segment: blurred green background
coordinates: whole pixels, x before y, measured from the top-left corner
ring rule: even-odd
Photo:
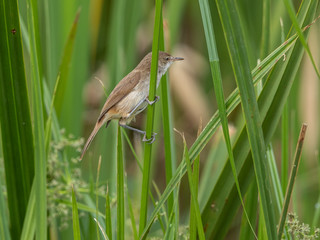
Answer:
[[[138,64],[141,59],[152,49],[155,6],[154,1],[140,0],[131,1],[121,0],[83,0],[53,1],[43,0],[36,2],[38,12],[39,58],[42,71],[40,75],[43,97],[52,96],[57,79],[61,79],[60,88],[56,95],[55,110],[61,138],[54,137],[56,133],[52,132],[51,149],[48,155],[47,170],[49,220],[48,235],[50,239],[70,239],[72,235],[72,224],[71,215],[62,210],[70,211],[71,194],[70,190],[72,184],[78,194],[85,193],[92,198],[93,209],[95,207],[96,191],[100,194],[99,208],[104,213],[107,184],[113,201],[115,201],[116,185],[116,155],[117,123],[113,121],[107,129],[101,128],[81,163],[73,160],[79,157],[83,141],[87,139],[99,115],[102,106],[115,85]],[[198,129],[204,127],[217,109],[216,97],[214,93],[202,20],[198,1],[166,0],[163,4],[163,30],[165,51],[175,56],[184,57],[185,61],[176,63],[169,69],[170,99],[173,127],[185,135],[188,147],[192,145],[197,138]],[[288,134],[287,138],[288,160],[292,163],[301,123],[306,122],[308,126],[303,152],[290,207],[290,212],[296,212],[299,220],[312,226],[320,226],[320,176],[319,138],[320,98],[320,82],[307,54],[305,53],[286,104]],[[282,44],[292,24],[283,1],[272,0],[264,1],[241,0],[235,1],[240,15],[242,29],[245,40],[249,63],[251,70],[263,59]],[[210,170],[209,175],[212,183],[220,176],[216,175],[224,164],[226,151],[223,139],[222,131],[218,130],[201,153],[199,200],[201,209],[201,196],[206,195],[206,186],[201,184],[201,176]],[[219,57],[225,97],[229,96],[237,86],[235,80],[226,42],[217,7],[214,1],[209,1]],[[166,186],[164,143],[161,103],[156,105],[155,130],[158,134],[153,146],[152,177],[162,193]],[[142,177],[134,156],[124,139],[124,158],[128,189],[135,213],[138,216]],[[26,79],[29,101],[33,102],[32,64],[30,60],[30,48],[28,40],[28,17],[30,5],[29,1],[18,0]],[[181,182],[179,196],[180,221],[182,238],[186,236],[184,226],[188,225],[190,198],[188,180],[185,176]],[[320,33],[319,22],[315,22],[311,28],[308,44],[318,69],[320,60]],[[279,173],[280,175],[283,152],[282,132],[283,128],[280,121],[272,138],[272,144]],[[237,107],[229,117],[229,128],[232,139],[239,135],[244,120],[241,107]],[[80,211],[81,227],[84,231],[85,239],[96,239],[96,225],[85,211]],[[238,238],[241,222],[241,209],[233,221],[225,238],[230,239]],[[140,160],[143,156],[143,145],[139,136],[128,130],[127,133]],[[181,161],[183,154],[183,142],[179,134],[174,134],[175,154],[175,166]],[[140,129],[145,129],[145,110],[131,125]],[[266,3],[269,7],[268,25],[263,25]],[[1,160],[1,184],[5,186],[5,170]],[[101,158],[100,177],[96,184],[99,155]],[[300,2],[296,0],[292,2],[297,12]],[[75,26],[77,11],[79,15],[75,31],[70,30]],[[160,238],[161,234],[155,230],[153,236]],[[66,159],[68,167],[63,163],[59,163],[62,158]],[[89,201],[79,197],[84,204],[89,205]],[[54,180],[66,185],[60,188]],[[49,117],[43,110],[44,120]],[[55,208],[54,213],[50,213],[50,207]],[[285,61],[285,55],[278,61]],[[50,94],[44,94],[46,88]],[[320,13],[318,8],[315,17]],[[131,233],[128,229],[128,240]],[[1,37],[1,45],[5,43]],[[35,109],[31,106],[31,114]],[[33,114],[30,121],[34,122]]]

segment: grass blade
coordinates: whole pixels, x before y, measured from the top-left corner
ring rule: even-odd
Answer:
[[[125,218],[124,211],[124,187],[125,189],[124,182],[124,172],[123,155],[122,142],[120,125],[118,125],[118,132],[117,153],[117,238],[120,239],[124,239],[124,234],[125,230],[124,227],[125,221],[124,216]]]
[[[127,177],[126,180],[126,190],[127,200],[129,212],[131,223],[132,227],[133,237],[134,240],[138,240],[139,239],[138,236],[138,232],[136,228],[136,223],[134,214],[132,206],[131,199],[129,193],[129,191],[127,185]]]
[[[103,229],[103,228],[99,222],[95,217],[94,220],[96,223],[99,229],[103,235],[103,236],[105,240],[109,240],[109,239]]]
[[[37,2],[36,0],[28,0],[26,5],[29,5],[28,12],[28,25],[30,48],[30,60],[32,68],[31,73],[33,92],[33,98],[34,130],[35,167],[35,189],[36,201],[38,208],[36,212],[36,239],[47,239],[47,205],[46,192],[47,184],[46,180],[47,168],[45,142],[43,104],[41,79],[42,75],[40,53],[40,44]]]
[[[189,186],[192,198],[193,208],[195,216],[197,227],[199,238],[200,240],[204,240],[205,238],[203,226],[199,207],[198,200],[196,193],[196,181],[195,177],[192,172],[191,165],[190,161],[189,154],[184,136],[181,137],[183,137],[184,147],[184,157],[187,167],[188,178],[189,182]]]
[[[282,190],[283,194],[281,195],[283,199],[283,195],[285,194],[285,190],[287,186],[288,176],[289,156],[289,114],[288,103],[286,103],[284,107],[284,108],[281,120],[282,127],[281,136],[281,143],[282,141],[281,148],[281,182]],[[281,42],[285,41],[285,35],[284,31],[283,22],[281,18],[280,20],[281,34]]]
[[[65,127],[71,133],[76,136],[82,136],[82,121],[74,121],[74,119],[82,119],[84,107],[81,100],[83,96],[83,90],[86,82],[89,76],[89,60],[90,44],[92,24],[90,21],[89,13],[91,1],[77,1],[75,2],[60,2],[60,12],[63,17],[62,24],[57,26],[65,25],[64,33],[69,34],[70,31],[69,26],[73,30],[75,24],[77,25],[73,49],[71,53],[71,62],[65,66],[70,66],[67,83],[64,95],[64,101],[61,110],[58,114],[61,125]],[[65,46],[65,40],[68,36],[63,34],[61,44],[61,51]],[[74,17],[76,12],[77,15],[81,9],[81,13],[78,22],[74,23],[78,17]],[[51,21],[57,22],[58,15]],[[75,157],[76,155],[69,153],[69,156]],[[61,63],[61,59],[59,59],[59,63]],[[69,9],[67,5],[70,5]]]
[[[291,0],[284,0],[284,3],[286,7],[288,13],[295,29],[297,31],[299,38],[307,53],[311,61],[315,71],[319,79],[320,79],[320,74],[316,65],[314,59],[308,46],[305,38],[300,27],[294,12],[294,7]]]
[[[110,240],[112,240],[112,220],[111,215],[110,198],[109,189],[107,185],[106,202],[106,211],[105,216],[106,234]]]
[[[246,199],[245,204],[248,216],[250,220],[250,222],[255,223],[257,218],[258,200],[258,194],[257,187],[255,179],[251,184],[246,195]],[[252,230],[249,226],[247,218],[244,214],[242,218],[239,240],[253,240],[255,236],[252,234]]]
[[[124,135],[131,151],[134,156],[137,163],[140,171],[143,172],[141,163],[133,147],[131,142],[130,141],[128,136],[122,127],[122,132]],[[162,229],[163,229],[164,232],[163,222],[161,216],[162,215],[168,216],[165,214],[159,213],[158,216],[157,216]],[[152,202],[154,207],[156,206],[156,203],[154,199],[155,199],[151,191],[149,191],[149,196]],[[155,182],[153,181],[152,180],[152,185],[154,188],[154,189],[158,195],[159,197],[160,195],[160,191],[158,191],[158,188]],[[167,216],[165,220],[167,221]],[[163,212],[165,212],[164,210]]]
[[[90,213],[91,217],[95,219],[96,213],[95,203],[91,200],[89,195],[84,195],[85,197],[86,204],[78,203],[77,204],[77,208],[82,211],[84,211]],[[72,201],[62,199],[57,202],[62,203],[72,208]],[[102,212],[98,212],[99,218],[100,218],[99,221],[105,218],[105,216]],[[103,226],[104,228],[104,225]]]
[[[3,239],[11,240],[11,237],[9,227],[9,222],[7,216],[5,215],[6,209],[7,209],[5,199],[2,190],[0,192],[0,238]],[[0,186],[3,186],[1,180],[0,182]]]
[[[96,187],[95,185],[96,191],[98,191],[99,185],[99,180],[101,164],[101,156],[99,156],[98,164],[97,168],[96,183]],[[100,195],[96,194],[96,219],[98,218],[99,208],[99,196]],[[97,239],[100,240],[99,227],[97,223]]]
[[[289,156],[289,114],[288,103],[286,103],[283,113],[282,118],[281,144],[281,172],[281,181],[282,191],[284,195],[287,187],[288,180],[288,176]]]
[[[152,47],[152,57],[150,79],[149,96],[149,100],[152,101],[155,99],[158,62],[159,39],[161,22],[162,8],[162,0],[156,0],[156,11],[155,16],[154,31]],[[148,203],[150,176],[151,158],[152,144],[145,143],[144,160],[143,171],[142,188],[141,197],[140,214],[139,235],[141,235],[143,231],[146,224]],[[154,105],[148,105],[147,118],[146,133],[147,139],[151,138],[152,133],[153,129]]]
[[[270,141],[281,115],[281,112],[291,89],[299,65],[303,54],[303,47],[297,43],[291,53],[287,54],[287,61],[277,65],[267,81],[259,98],[259,107],[261,115],[264,120],[263,127],[266,139],[266,143]],[[220,238],[226,234],[227,229],[224,228],[232,223],[230,221],[232,215],[234,216],[237,210],[236,205],[240,205],[239,200],[234,198],[235,187],[233,182],[230,186],[229,181],[233,177],[227,165],[225,168],[220,174],[220,176],[203,212],[204,223],[209,222],[212,224],[207,227],[207,232],[211,232],[210,236],[213,238]],[[239,174],[239,179],[240,185],[246,186],[246,184],[252,176],[252,167],[251,158],[249,154],[249,142],[245,143],[246,134],[244,130],[239,137],[234,148],[234,152],[237,157],[236,163]],[[300,20],[304,21],[303,25],[310,23],[314,17],[317,1],[306,2],[305,3],[301,12]],[[219,212],[210,211],[212,202],[219,208]],[[266,99],[271,98],[271,106],[269,101]],[[221,218],[220,213],[225,216]],[[229,199],[226,204],[225,199]],[[223,186],[223,190],[222,188],[218,186]]]
[[[67,40],[62,57],[61,63],[59,68],[60,82],[56,92],[55,102],[55,109],[59,117],[59,114],[60,116],[62,106],[65,101],[64,97],[68,81],[69,72],[72,55],[74,47],[74,44],[77,28],[80,15],[80,10],[78,10]]]
[[[52,122],[54,107],[54,103],[57,89],[59,85],[60,79],[60,75],[58,75],[54,89],[51,101],[50,109],[48,115],[47,121],[46,122],[45,133],[45,137],[46,155],[48,156],[50,149],[50,143],[52,135],[52,130],[51,132],[52,126]]]
[[[161,94],[162,116],[163,130],[164,136],[165,158],[166,182],[167,184],[171,180],[173,172],[176,167],[175,149],[174,140],[173,126],[171,106],[170,90],[168,86],[168,78],[166,73],[162,78],[160,83],[161,87]],[[160,25],[159,49],[164,51],[164,39],[163,32],[162,15],[161,18]],[[173,194],[168,198],[168,215],[170,215],[173,207],[173,203],[174,199]]]
[[[35,181],[32,186],[32,187],[29,199],[28,204],[26,215],[24,221],[24,223],[21,235],[21,240],[25,240],[34,239],[35,232],[36,226],[36,218],[35,216],[36,214],[35,190]]]
[[[217,50],[211,16],[210,9],[208,1],[204,0],[199,0],[199,2],[205,33],[208,50],[210,64],[215,93],[218,105],[219,111],[219,115],[222,127],[226,145],[228,151],[229,157],[230,162],[236,185],[241,203],[243,207],[244,213],[247,218],[248,223],[254,235],[255,233],[253,228],[249,220],[242,197],[239,183],[237,177],[237,171],[235,165],[234,159],[230,137],[229,133],[229,129],[227,117],[227,113],[224,98],[223,90],[222,81]]]
[[[239,15],[234,9],[235,1],[221,1],[217,0],[217,4],[225,35],[237,84],[239,89],[242,107],[245,119],[254,166],[258,189],[265,219],[266,227],[269,239],[276,239],[276,226],[274,213],[272,207],[272,203],[269,190],[271,185],[268,176],[269,170],[265,160],[265,155],[266,151],[264,138],[261,123],[261,118],[258,110],[258,106],[252,82],[252,76],[250,70],[248,59],[241,29]]]
[[[194,162],[193,167],[193,171],[194,187],[196,198],[197,203],[193,203],[193,198],[191,195],[190,206],[190,219],[189,223],[190,235],[190,240],[196,240],[197,238],[197,222],[195,210],[196,212],[196,210],[194,206],[198,203],[198,187],[199,183],[200,163],[200,155],[198,155]],[[198,137],[200,133],[202,128],[202,121],[198,129],[198,135],[197,133]]]
[[[255,84],[259,82],[278,61],[282,56],[285,53],[292,47],[296,39],[296,36],[292,36],[290,39],[275,50],[258,65],[252,72]],[[212,117],[200,135],[191,147],[189,151],[190,151],[190,158],[192,162],[195,158],[204,148],[220,125],[219,112],[217,111]],[[170,193],[177,187],[179,182],[186,172],[186,166],[183,161],[178,167],[176,171],[159,200],[158,204],[152,213],[146,226],[143,232],[143,236],[148,231],[157,215],[160,210],[167,199]],[[227,99],[225,104],[227,108],[227,113],[228,115],[237,107],[240,102],[239,93],[237,88],[230,95]]]
[[[266,0],[264,1],[263,2],[263,8],[262,27],[262,31],[261,44],[260,51],[261,49],[260,56],[262,58],[263,58],[267,56],[269,52],[270,40],[270,12],[271,2],[270,0]]]
[[[284,199],[282,191],[282,188],[279,176],[273,149],[271,143],[270,143],[267,149],[267,158],[270,170],[271,170],[271,178],[273,186],[274,194],[273,192],[276,202],[276,213],[280,215],[283,204],[283,199]],[[291,239],[291,235],[289,235],[287,227],[285,227],[285,232],[284,232],[286,239]],[[284,109],[287,104],[287,102],[284,107]],[[283,113],[282,116],[283,118]]]
[[[79,220],[78,211],[77,203],[75,193],[73,187],[72,190],[72,210],[73,228],[73,234],[74,240],[79,240],[81,239],[80,232]]]
[[[263,119],[268,118],[268,120],[264,120],[265,125],[264,128],[265,133],[269,140],[275,129],[273,125],[278,119],[278,109],[282,109],[282,102],[287,96],[293,81],[293,77],[296,73],[297,67],[301,60],[302,50],[298,45],[293,50],[289,52],[285,65],[287,68],[286,70],[282,63],[273,74],[276,75],[281,75],[277,77],[273,76],[271,81],[267,82],[260,96],[259,103],[261,113]],[[295,42],[297,36],[295,34],[275,50],[255,67],[252,73],[255,84],[268,73],[268,71],[278,63],[280,58],[292,47]],[[149,219],[142,234],[145,235],[150,228],[153,222],[169,195],[178,185],[182,177],[186,172],[186,166],[183,161],[177,168],[175,173],[163,193]],[[213,116],[189,150],[192,163],[196,157],[204,148],[211,138],[220,124],[218,111]],[[238,149],[234,152],[238,159],[244,158],[239,162],[235,161],[237,164],[237,169],[241,168],[246,170],[240,174],[239,182],[242,186],[241,181],[251,181],[252,173],[250,168],[252,164],[250,158],[247,158],[249,151],[245,142],[246,136],[244,131],[238,139],[238,142],[242,142],[245,144],[238,145]],[[309,12],[315,9],[316,2],[313,1],[310,8],[310,3],[305,5],[300,18],[304,25],[309,24],[314,16],[314,12]],[[237,88],[228,98],[226,102],[227,110],[228,115],[240,102]],[[234,204],[230,204],[232,199],[238,201],[239,200],[233,195],[222,199],[229,199],[226,206],[227,210],[235,211]],[[230,181],[229,177],[234,178],[231,169],[226,166],[220,176],[226,177],[230,172],[232,176],[228,176],[228,181]],[[233,186],[226,186],[225,178],[219,186],[224,186],[225,190],[229,193]],[[211,211],[202,210],[207,212],[209,216],[202,216],[210,219]],[[281,82],[281,91],[277,92],[277,88]],[[208,200],[210,203],[207,207],[211,209],[211,205],[212,201]],[[304,32],[309,29],[310,25],[304,28]],[[230,222],[231,215],[227,215],[229,220]],[[228,226],[224,222],[222,226]],[[272,102],[265,100],[269,98]],[[219,193],[214,196],[219,196]],[[209,232],[209,227],[206,232]],[[221,230],[224,231],[222,227]]]
[[[1,37],[0,50],[0,113],[2,148],[5,170],[6,184],[10,225],[16,227],[10,231],[12,239],[19,239],[21,234],[23,224],[34,175],[34,158],[33,137],[30,113],[30,108],[28,96],[24,63],[18,7],[17,0],[1,0],[0,7],[0,33]]]
[[[280,219],[279,223],[278,232],[278,240],[281,240],[282,235],[285,222],[289,205],[296,177],[300,162],[302,151],[303,144],[307,128],[307,124],[303,124],[301,128],[301,129],[298,141],[294,158],[294,163],[293,163],[290,177],[289,182],[287,189]]]

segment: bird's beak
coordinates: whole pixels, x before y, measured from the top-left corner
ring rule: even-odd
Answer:
[[[173,56],[172,61],[180,61],[185,59],[181,57],[180,57],[174,57]]]

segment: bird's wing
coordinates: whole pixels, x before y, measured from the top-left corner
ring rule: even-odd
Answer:
[[[138,83],[142,76],[142,72],[138,70],[134,70],[131,72],[121,80],[113,90],[106,101],[101,111],[98,121],[99,122],[103,119],[104,115],[114,106],[130,93],[130,92]]]

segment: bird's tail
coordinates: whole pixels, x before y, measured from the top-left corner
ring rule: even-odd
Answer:
[[[84,146],[80,159],[80,161],[81,161],[83,157],[90,145],[95,136],[99,130],[103,125],[106,122],[104,121],[98,121],[95,126],[86,143]],[[108,122],[107,125],[108,127]]]

